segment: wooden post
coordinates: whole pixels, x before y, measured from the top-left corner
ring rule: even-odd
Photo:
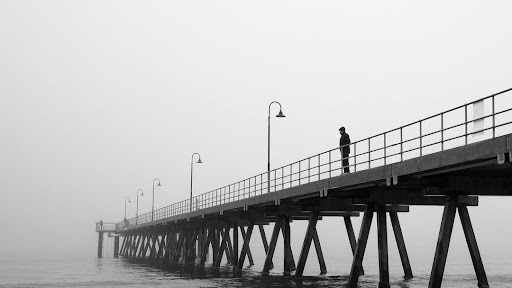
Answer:
[[[238,266],[238,256],[239,258],[238,251],[238,225],[235,221],[233,224],[233,244],[232,259],[233,271],[237,271],[236,270]]]
[[[389,288],[389,269],[388,252],[387,229],[386,213],[386,209],[385,205],[377,205],[377,222],[378,238],[379,272],[379,288]]]
[[[345,224],[349,240],[353,256],[355,255],[357,244],[353,227],[351,220],[352,219],[348,216],[345,216],[344,219]],[[361,270],[360,275],[364,275],[364,269],[362,265],[361,266]]]
[[[142,239],[140,246],[139,252],[137,256],[138,257],[146,258],[145,257],[146,248],[147,242],[146,243],[148,236],[144,234],[141,235]]]
[[[97,256],[98,258],[102,258],[103,239],[103,232],[99,231],[101,232],[98,232],[98,251]]]
[[[119,236],[117,235],[115,236],[114,237],[114,258],[119,258]]]
[[[255,220],[251,220],[249,225],[247,229],[247,233],[245,233],[243,227],[240,227],[241,229],[242,234],[243,238],[243,243],[240,256],[240,261],[239,259],[237,268],[241,273],[245,259],[245,255],[250,255],[250,250],[249,245],[254,225]]]
[[[185,229],[181,228],[180,231],[178,238],[178,242],[176,246],[175,247],[173,255],[173,263],[177,263],[178,262],[181,255],[181,249],[182,249],[185,236]]]
[[[468,247],[471,257],[478,282],[478,288],[488,288],[489,286],[486,274],[480,254],[477,243],[473,228],[471,222],[469,214],[466,206],[459,206],[458,209],[459,215],[462,225]]]
[[[142,235],[135,235],[133,240],[131,250],[130,257],[135,257],[137,252],[138,246],[140,242]]]
[[[395,237],[403,268],[405,274],[403,279],[409,279],[413,278],[413,275],[406,248],[405,243],[402,232],[397,214],[397,212],[389,212],[391,222]]]
[[[269,271],[271,267],[272,260],[280,230],[281,230],[283,220],[283,216],[278,216],[276,220],[271,238],[270,244],[268,248],[268,250],[265,261],[262,273],[263,276],[267,276],[269,275]]]
[[[223,253],[227,248],[227,241],[230,236],[229,237],[229,232],[230,228],[228,224],[224,229],[224,231],[222,234],[222,241],[216,260],[213,265],[213,268],[217,268],[220,267],[221,262]]]
[[[450,198],[445,205],[436,248],[435,255],[431,272],[429,284],[428,288],[440,288],[442,281],[451,237],[454,221],[458,201],[458,197],[450,197]]]
[[[251,251],[249,245],[247,248],[247,256],[249,261],[249,265],[252,266],[254,265],[254,263]],[[245,239],[245,234],[246,236],[245,230],[243,226],[240,226],[240,230],[243,238]],[[254,226],[254,220],[253,220],[249,223],[253,223],[252,225]],[[248,224],[250,225],[252,224]],[[251,232],[252,234],[252,231]]]
[[[283,221],[282,232],[283,236],[284,260],[284,268],[283,275],[286,276],[290,276],[291,274],[292,263],[291,255],[290,234],[290,232],[289,217],[283,217]]]
[[[300,255],[298,260],[296,272],[295,270],[295,276],[300,277],[302,276],[311,244],[311,243],[316,225],[318,219],[319,213],[318,211],[312,211],[308,224]]]
[[[259,229],[262,240],[263,245],[265,252],[266,256],[268,253],[269,248],[264,227],[262,224],[259,224]],[[271,260],[270,264],[269,269],[273,269],[274,266],[272,260]]]
[[[123,250],[125,246],[126,242],[126,238],[127,237],[123,236],[123,239],[120,250],[119,249],[120,253],[118,254],[123,255]]]
[[[317,256],[319,263],[320,269],[320,273],[323,275],[327,273],[326,265],[325,262],[322,250],[319,239],[318,235],[317,230],[318,229],[314,228],[313,235],[313,240],[315,247]]]
[[[373,217],[373,213],[375,212],[375,208],[374,204],[368,204],[365,210],[357,243],[356,250],[352,264],[349,280],[347,286],[350,287],[357,287],[358,280],[359,278],[365,251],[366,246]]]
[[[207,236],[206,240],[203,245],[200,263],[203,265],[206,261],[207,256],[209,248],[211,242],[213,247],[213,243],[212,240],[214,236],[215,231],[214,228],[210,228],[205,232],[207,233]]]

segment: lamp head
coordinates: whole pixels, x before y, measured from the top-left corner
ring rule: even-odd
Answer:
[[[160,180],[157,185],[157,186],[161,186]]]
[[[277,113],[276,117],[281,118],[287,117],[282,113],[282,110],[280,110],[278,114]]]
[[[200,155],[199,158],[197,162],[195,163],[201,163],[199,164],[203,163],[201,160]]]

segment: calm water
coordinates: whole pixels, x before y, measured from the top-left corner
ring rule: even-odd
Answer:
[[[53,257],[0,255],[0,287],[18,288],[25,287],[125,287],[133,288],[144,287],[242,287],[246,288],[257,287],[342,287],[348,277],[350,261],[335,261],[331,259],[326,259],[327,267],[330,272],[325,276],[318,276],[318,264],[309,262],[305,274],[310,275],[299,280],[292,277],[281,276],[282,266],[277,263],[270,277],[260,276],[261,265],[244,268],[243,277],[233,277],[231,273],[231,267],[224,265],[218,273],[213,273],[209,264],[202,268],[192,266],[186,267],[180,265],[172,267],[163,267],[154,263],[136,262],[121,258],[115,259],[109,256],[99,259],[83,256],[51,256]],[[476,287],[476,280],[470,263],[459,263],[452,261],[446,265],[452,267],[446,273],[443,283],[443,287]],[[491,287],[512,287],[511,261],[507,259],[488,259],[486,267]],[[403,281],[399,262],[389,264],[396,268],[391,270],[392,287],[411,288],[428,286],[430,263],[426,263],[415,274],[415,278],[408,281]],[[365,260],[365,268],[367,275],[360,277],[360,287],[377,287],[378,279],[377,266]]]

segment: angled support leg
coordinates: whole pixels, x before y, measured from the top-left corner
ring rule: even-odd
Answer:
[[[201,256],[201,261],[200,259],[201,264],[204,264],[206,261],[207,256],[209,248],[210,243],[212,243],[213,235],[214,233],[212,228],[211,228],[207,230],[207,236],[202,249],[200,250],[202,251]]]
[[[379,288],[390,288],[389,279],[389,269],[388,252],[387,229],[386,213],[386,209],[384,205],[377,205],[377,222],[378,238],[379,272]]]
[[[403,236],[398,217],[397,212],[389,212],[390,218],[396,241],[402,265],[404,272],[404,279],[408,280],[409,279],[413,278],[413,275],[410,263]]]
[[[351,220],[352,219],[348,216],[345,216],[344,219],[345,224],[349,240],[350,243],[353,256],[355,255],[357,244],[353,227]],[[362,265],[360,275],[364,275],[364,269]]]
[[[469,214],[466,206],[459,206],[458,209],[459,215],[462,225],[469,250],[478,282],[478,288],[488,288],[489,286],[487,279],[486,273],[484,267],[478,247],[476,239],[473,228],[471,223]]]
[[[222,258],[224,252],[227,248],[227,242],[230,236],[229,235],[229,229],[230,231],[229,224],[224,230],[223,234],[222,235],[222,241],[218,254],[214,263],[213,268],[219,268]],[[227,252],[226,255],[227,257]]]
[[[247,249],[247,256],[249,261],[249,265],[252,266],[254,265],[252,254],[249,246]],[[243,226],[240,226],[240,229],[242,237],[245,239],[245,234],[246,236],[245,230]],[[252,225],[254,226],[254,221],[250,222],[253,223]],[[251,225],[250,223],[249,225]],[[251,232],[252,234],[252,231]]]
[[[254,225],[255,220],[251,220],[249,225],[247,229],[247,233],[245,233],[243,227],[240,227],[242,232],[242,236],[244,237],[243,243],[240,256],[240,260],[238,262],[237,268],[240,273],[242,270],[246,255],[249,255],[250,250],[249,245]]]
[[[308,224],[300,255],[298,260],[296,272],[295,270],[295,276],[300,277],[302,276],[311,244],[316,225],[318,219],[319,213],[318,211],[312,211]]]
[[[126,241],[126,237],[123,236],[123,239],[120,250],[120,255],[123,255],[124,257],[123,252],[125,245]]]
[[[320,274],[323,275],[327,273],[326,265],[325,262],[321,246],[316,228],[315,227],[313,234],[313,239],[320,268]]]
[[[440,288],[442,281],[451,237],[458,200],[457,197],[451,197],[445,205],[443,215],[438,238],[436,248],[433,264],[431,272],[429,284],[428,288]]]
[[[261,236],[263,245],[265,252],[266,256],[268,254],[268,250],[269,250],[268,244],[264,227],[262,224],[259,224],[259,229]],[[273,269],[274,266],[272,261],[270,264],[270,269]]]
[[[265,261],[262,273],[263,276],[268,276],[272,261],[273,256],[277,242],[278,237],[283,223],[283,216],[278,216],[277,220],[276,220],[271,238],[270,244],[268,248],[268,250]]]
[[[373,213],[375,212],[375,208],[374,204],[368,204],[365,210],[357,243],[356,250],[352,264],[351,270],[347,287],[354,288],[358,286],[357,284],[359,278],[367,242],[372,221],[373,217]]]

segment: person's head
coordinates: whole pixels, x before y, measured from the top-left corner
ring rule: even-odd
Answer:
[[[340,127],[339,130],[340,134],[346,133],[345,132],[345,127]]]

